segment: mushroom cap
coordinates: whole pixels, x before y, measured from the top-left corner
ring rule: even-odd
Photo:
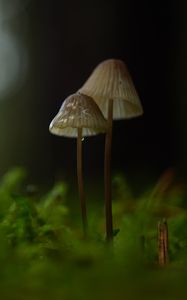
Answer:
[[[94,135],[105,132],[107,128],[107,122],[99,108],[95,102],[92,98],[86,95],[80,93],[76,93],[66,98],[61,107],[58,113],[52,121],[49,127],[49,131],[53,134],[61,136],[72,137],[78,137],[78,128],[82,128],[82,136],[89,136]]]
[[[96,102],[100,108],[105,117],[107,117],[108,107],[108,100],[111,99],[113,100],[113,119],[119,119],[130,118],[138,116],[143,114],[143,109],[138,95],[135,89],[133,82],[129,73],[127,67],[123,61],[115,59],[109,59],[100,63],[94,70],[90,76],[84,84],[79,91],[80,92],[92,97]]]

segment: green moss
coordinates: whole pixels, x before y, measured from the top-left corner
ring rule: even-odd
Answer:
[[[185,208],[185,193],[181,191],[176,192],[175,186],[171,187],[168,191],[160,192],[157,185],[157,192],[147,191],[140,197],[135,199],[126,182],[125,178],[121,175],[115,176],[113,181],[114,199],[114,220],[116,231],[113,246],[106,245],[104,230],[104,216],[97,212],[97,205],[92,206],[94,211],[89,211],[90,222],[89,237],[85,240],[82,235],[79,211],[72,213],[68,203],[70,195],[66,182],[57,182],[46,195],[37,195],[32,196],[25,192],[25,172],[21,169],[14,169],[3,177],[0,186],[0,270],[1,299],[20,299],[42,300],[61,299],[65,300],[104,299],[182,299],[186,291],[185,277],[187,270],[187,216]],[[164,217],[168,218],[169,234],[169,246],[170,264],[163,269],[159,268],[157,261],[157,222]],[[103,204],[97,202],[99,212]],[[97,197],[97,190],[94,186],[93,190]]]

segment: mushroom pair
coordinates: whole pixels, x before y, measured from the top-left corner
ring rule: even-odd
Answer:
[[[138,96],[126,66],[121,60],[109,59],[99,64],[79,91],[78,93],[71,96],[65,100],[59,112],[50,125],[50,130],[53,134],[77,137],[77,168],[79,191],[81,204],[84,233],[86,230],[87,223],[86,212],[86,205],[83,190],[81,144],[82,136],[92,135],[106,131],[104,172],[105,182],[105,205],[106,227],[106,237],[108,241],[113,239],[112,205],[111,186],[111,155],[112,135],[113,119],[124,119],[138,116],[142,114],[143,110]]]

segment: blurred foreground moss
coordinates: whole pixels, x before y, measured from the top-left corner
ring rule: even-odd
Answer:
[[[18,168],[11,171],[2,178],[0,185],[0,264],[1,268],[0,277],[1,299],[26,299],[30,300],[55,299],[71,300],[100,299],[185,299],[187,295],[185,279],[187,274],[187,214],[185,201],[186,197],[185,187],[181,188],[175,184],[164,184],[165,177],[152,189],[137,199],[135,199],[123,175],[118,175],[113,178],[113,194],[114,222],[117,229],[113,247],[105,244],[104,231],[104,218],[96,211],[89,211],[91,222],[89,237],[86,241],[82,238],[79,213],[72,215],[68,202],[69,198],[68,185],[64,182],[58,182],[44,195],[29,192],[26,188],[26,174],[24,170]],[[157,222],[163,218],[168,218],[169,234],[169,251],[170,263],[165,269],[158,266],[157,239]],[[73,201],[78,201],[76,193]],[[97,197],[97,189],[93,188]]]

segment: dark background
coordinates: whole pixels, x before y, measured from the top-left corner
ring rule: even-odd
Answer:
[[[187,114],[186,95],[187,39],[186,6],[185,1],[144,1],[126,0],[122,1],[104,0],[87,1],[33,0],[27,2],[23,10],[11,22],[15,34],[18,34],[28,51],[29,61],[29,69],[23,86],[1,103],[1,129],[5,133],[2,138],[1,157],[1,173],[15,165],[23,165],[28,168],[31,181],[39,181],[46,183],[62,175],[66,178],[74,178],[76,174],[76,141],[72,139],[62,138],[50,135],[48,131],[48,125],[57,112],[63,100],[70,94],[74,93],[82,85],[96,65],[103,60],[109,58],[118,58],[124,60],[128,66],[144,108],[144,116],[134,119],[114,122],[114,130],[112,164],[113,172],[123,171],[130,180],[145,184],[159,177],[162,172],[169,167],[173,167],[178,176],[186,176],[187,159],[186,154],[187,147],[186,138]],[[102,176],[104,140],[103,135],[84,140],[84,169],[86,178],[91,179]]]

